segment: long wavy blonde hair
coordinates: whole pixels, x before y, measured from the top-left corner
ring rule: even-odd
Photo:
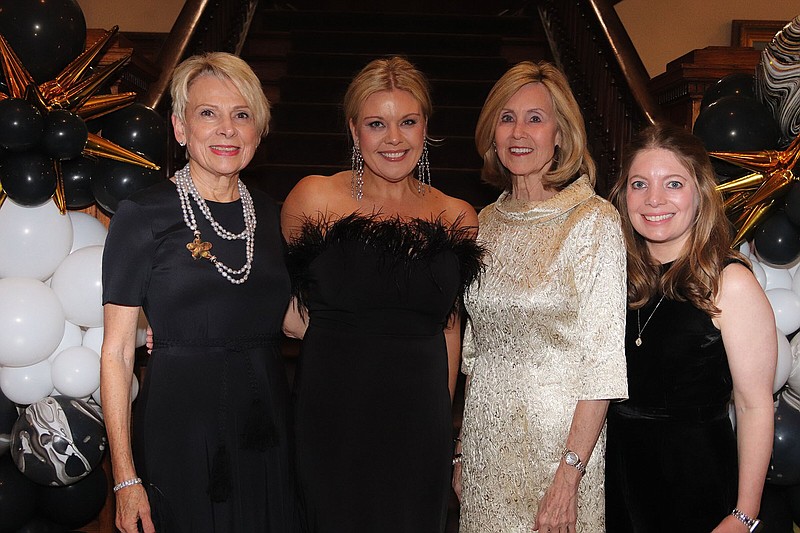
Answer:
[[[610,199],[620,212],[627,249],[628,293],[628,304],[631,309],[639,309],[656,295],[663,294],[673,300],[688,301],[711,316],[718,315],[719,311],[714,302],[719,290],[722,270],[732,261],[748,262],[740,253],[730,248],[732,241],[732,227],[724,213],[722,197],[716,189],[716,176],[702,141],[681,127],[667,124],[656,124],[646,128],[634,139],[626,150],[619,177],[610,194]],[[653,149],[663,149],[671,152],[694,180],[699,195],[697,212],[685,248],[666,273],[662,273],[662,268],[650,254],[644,238],[634,230],[628,211],[627,198],[628,175],[634,159],[642,152]]]

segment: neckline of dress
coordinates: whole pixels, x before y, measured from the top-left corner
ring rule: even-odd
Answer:
[[[587,175],[583,175],[550,198],[540,201],[530,201],[511,198],[511,191],[504,191],[494,204],[495,210],[505,217],[513,220],[538,221],[544,221],[554,218],[584,202],[596,194],[590,183]]]

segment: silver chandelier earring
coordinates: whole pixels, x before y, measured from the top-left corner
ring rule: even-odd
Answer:
[[[351,184],[351,196],[361,202],[363,194],[364,159],[357,143],[355,143],[352,149],[351,164],[352,171]]]
[[[425,139],[422,153],[417,165],[418,192],[424,195],[426,188],[430,190],[431,184],[431,179],[429,159],[428,143]]]

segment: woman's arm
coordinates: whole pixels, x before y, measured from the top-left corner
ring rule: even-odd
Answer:
[[[458,376],[461,359],[461,322],[460,315],[457,311],[450,318],[444,331],[448,361],[448,385],[451,402],[452,403]]]
[[[730,264],[723,272],[720,291],[716,304],[721,311],[715,322],[721,331],[733,380],[733,390],[736,414],[739,470],[737,509],[754,519],[758,515],[763,487],[772,449],[774,418],[772,392],[777,354],[777,335],[773,312],[764,292],[750,271],[740,264]],[[727,516],[714,531],[746,532],[744,524],[733,516]]]
[[[575,531],[577,516],[577,497],[578,487],[583,474],[574,466],[568,465],[562,459],[556,471],[553,481],[540,502],[533,528],[535,531],[552,529],[556,531]],[[566,449],[575,452],[584,464],[588,463],[605,421],[609,400],[579,400],[576,406],[566,443]]]
[[[130,434],[131,411],[130,386],[133,372],[136,330],[140,308],[110,304],[104,304],[104,335],[101,359],[101,394],[106,430],[108,435],[115,485],[138,477],[133,463]],[[150,508],[144,488],[140,483],[121,488],[116,494],[117,509],[116,514],[116,525],[124,533],[138,533],[137,521],[141,520],[143,531],[147,533],[155,533],[150,514]]]

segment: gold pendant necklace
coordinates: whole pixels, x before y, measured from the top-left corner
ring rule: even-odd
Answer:
[[[637,319],[638,335],[635,341],[635,345],[638,347],[642,345],[642,340],[641,336],[644,330],[647,326],[650,321],[663,300],[665,295],[662,295],[650,315],[645,322],[644,326],[641,326],[640,319],[640,311],[641,310],[637,309]]]

